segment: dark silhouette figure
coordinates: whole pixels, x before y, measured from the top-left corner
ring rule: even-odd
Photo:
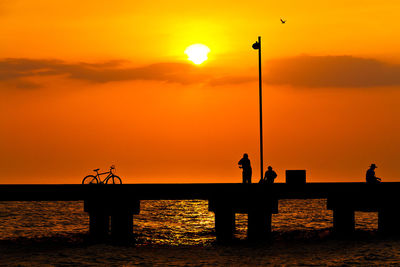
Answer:
[[[269,184],[273,184],[275,179],[277,176],[276,172],[273,170],[271,166],[268,166],[268,168],[266,172],[265,171],[265,175],[263,180],[265,180],[262,182]]]
[[[280,20],[282,24],[285,24],[286,22],[286,20],[284,20],[281,18]]]
[[[243,158],[238,162],[239,168],[242,168],[243,172],[242,171],[243,183],[251,183],[252,171],[252,170],[249,158],[247,153],[246,152],[243,156]]]
[[[381,178],[376,177],[375,175],[375,171],[374,170],[378,167],[374,164],[371,164],[370,168],[367,170],[366,175],[366,182],[369,184],[376,184],[381,182]]]

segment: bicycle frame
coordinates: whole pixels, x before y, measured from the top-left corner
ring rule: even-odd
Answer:
[[[110,171],[101,173],[98,173],[98,171],[96,172],[97,174],[96,173],[96,178],[98,178],[100,184],[103,184],[107,179],[113,175],[112,170],[111,168]],[[102,180],[101,181],[100,176],[105,174],[109,174]]]

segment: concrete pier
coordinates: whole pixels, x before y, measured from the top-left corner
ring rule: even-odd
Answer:
[[[133,214],[130,212],[118,212],[120,213],[115,213],[111,215],[111,237],[115,240],[129,240],[132,238],[133,232]]]
[[[217,240],[228,241],[234,237],[235,229],[235,214],[240,213],[248,214],[248,239],[265,239],[270,236],[272,214],[278,213],[278,199],[327,199],[327,209],[333,210],[333,231],[339,234],[348,235],[355,231],[355,211],[378,212],[379,232],[386,235],[400,234],[399,224],[400,220],[400,183],[383,183],[374,185],[362,183],[326,183],[278,184],[269,185],[261,184],[135,184],[113,185],[0,185],[0,201],[84,201],[84,210],[89,214],[89,233],[95,240],[103,240],[109,238],[116,240],[129,240],[132,236],[134,225],[134,215],[140,213],[140,200],[163,200],[199,199],[208,200],[209,210],[215,213],[215,228]]]
[[[399,235],[400,233],[400,215],[398,210],[396,210],[385,208],[383,208],[378,211],[378,229],[381,234],[388,235]]]
[[[233,239],[233,237],[235,229],[235,214],[232,209],[227,208],[229,209],[220,209],[216,211],[215,212],[215,228],[216,236],[217,240],[222,241],[229,241]]]
[[[98,240],[104,240],[108,236],[110,223],[109,217],[108,215],[101,211],[92,211],[89,215],[89,233],[92,238]]]
[[[112,239],[116,241],[128,241],[132,238],[133,232],[133,214],[139,214],[140,210],[140,201],[136,199],[124,196],[113,199],[108,199],[104,197],[93,197],[84,201],[84,211],[88,213],[89,217],[89,232],[91,237],[95,240],[106,240],[110,235]]]
[[[209,200],[209,210],[215,213],[215,226],[216,236],[218,241],[228,241],[233,238],[235,231],[235,214],[237,213],[248,214],[248,238],[254,240],[267,239],[271,233],[271,222],[273,213],[278,213],[278,199],[269,195],[267,195],[260,191],[255,191],[250,194],[229,195],[224,197],[216,197]]]
[[[390,235],[398,235],[400,232],[399,221],[400,223],[400,197],[397,196],[396,188],[396,184],[392,184],[392,187],[387,187],[387,185],[382,183],[376,185],[364,184],[362,190],[341,192],[342,193],[331,193],[327,199],[327,208],[333,211],[333,226],[336,233],[348,235],[354,232],[355,228],[355,211],[372,212],[378,212],[378,229],[381,234]]]
[[[268,239],[271,235],[271,228],[272,214],[270,211],[260,210],[250,210],[248,214],[248,238],[251,240],[259,240]]]
[[[354,232],[355,228],[355,211],[351,209],[343,208],[337,208],[333,209],[333,229],[335,233],[340,234],[346,235],[351,234]]]

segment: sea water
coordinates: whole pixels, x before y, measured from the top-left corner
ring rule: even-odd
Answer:
[[[332,212],[326,209],[326,199],[314,200],[279,200],[279,214],[274,214],[272,218],[272,240],[260,243],[251,243],[246,239],[247,225],[247,214],[236,214],[236,225],[235,240],[229,244],[220,244],[215,241],[214,214],[208,211],[208,202],[203,200],[181,200],[141,201],[141,210],[139,215],[134,215],[134,229],[135,243],[128,245],[119,245],[110,243],[94,244],[87,241],[88,223],[88,216],[83,210],[83,202],[46,201],[32,202],[0,202],[0,264],[25,266],[38,265],[97,265],[120,266],[149,265],[171,266],[178,265],[205,266],[216,265],[230,266],[282,265],[333,265],[352,264],[375,265],[400,264],[400,239],[388,237],[383,238],[376,233],[377,225],[377,213],[356,212],[356,233],[353,237],[337,238],[331,234],[332,222]]]

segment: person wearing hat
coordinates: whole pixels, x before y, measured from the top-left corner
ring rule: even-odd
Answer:
[[[367,170],[366,175],[366,182],[370,184],[374,184],[379,183],[381,182],[381,178],[376,177],[375,175],[375,171],[374,170],[378,167],[374,164],[371,164],[369,169]]]
[[[238,163],[240,169],[241,167],[243,171],[242,173],[243,183],[251,183],[252,171],[251,164],[247,153],[244,153],[243,157]]]

